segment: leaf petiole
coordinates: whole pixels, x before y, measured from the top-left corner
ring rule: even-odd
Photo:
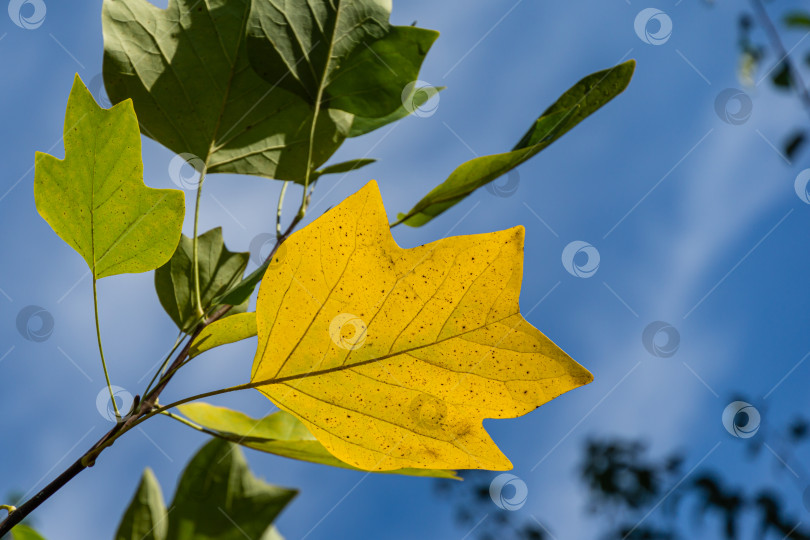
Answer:
[[[99,351],[106,383],[110,396],[117,422],[121,420],[121,415],[118,409],[110,380],[105,358],[103,348],[100,330],[100,323],[98,305],[97,283],[97,279],[94,274],[92,282],[93,294],[94,310],[96,331]]]
[[[198,247],[198,225],[201,196],[207,168],[207,157],[202,170],[200,173],[200,177],[197,189],[195,205],[193,228],[192,252],[193,279],[194,283],[195,303],[197,313],[200,318],[204,317],[204,312],[201,299],[199,270]]]

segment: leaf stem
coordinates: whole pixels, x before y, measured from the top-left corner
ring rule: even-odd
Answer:
[[[315,101],[313,118],[311,125],[305,174],[301,207],[299,211],[299,217],[304,218],[308,204],[308,194],[309,184],[313,167],[313,163],[314,141],[316,130],[318,116],[320,112],[321,103],[323,96],[323,84],[319,86]]]
[[[98,304],[97,279],[95,275],[93,275],[92,283],[95,321],[98,346],[107,387],[109,392],[117,422],[121,420],[121,416],[117,406],[112,388],[104,354],[100,329],[100,324]]]
[[[276,223],[276,232],[277,240],[281,238],[283,233],[282,232],[281,222],[283,205],[284,200],[289,183],[289,181],[284,181],[279,198],[277,210]]]
[[[207,159],[200,174],[196,196],[193,227],[192,256],[193,275],[195,298],[195,304],[198,316],[203,317],[204,313],[201,299],[199,269],[198,246],[198,225],[201,196],[207,168]]]
[[[0,510],[5,510],[10,514],[16,510],[16,507],[11,505],[0,505]]]
[[[185,336],[184,332],[180,331],[172,348],[167,355],[161,364],[159,368],[154,374],[152,378],[148,384],[145,391],[144,391],[143,395],[147,395],[155,382],[158,378],[164,371],[168,363],[169,362],[179,346],[183,341],[186,336]]]

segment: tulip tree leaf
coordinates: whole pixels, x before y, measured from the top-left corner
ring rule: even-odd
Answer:
[[[611,68],[591,74],[581,80],[567,91],[537,119],[518,143],[510,152],[479,157],[464,163],[454,170],[448,178],[425,196],[407,213],[398,215],[397,223],[404,223],[411,226],[422,226],[465,198],[477,189],[505,174],[537,154],[623,91],[629,83],[635,67],[635,61],[631,60]]]
[[[247,174],[287,180],[299,180],[304,177],[313,112],[309,104],[298,96],[263,80],[250,67],[245,47],[245,31],[251,0],[221,0],[212,3],[193,0],[169,0],[167,9],[159,9],[146,0],[103,0],[102,21],[104,37],[104,79],[107,92],[113,103],[132,97],[143,133],[179,154],[190,153],[207,163],[207,172]],[[344,140],[332,115],[325,111],[318,118],[313,148],[314,167],[324,163]]]
[[[197,323],[198,318],[194,302],[194,283],[192,259],[193,253],[192,239],[183,235],[172,259],[155,271],[155,285],[160,302],[177,326],[184,332],[190,332]],[[224,245],[221,227],[218,227],[198,236],[198,254],[201,302],[204,310],[215,307],[217,298],[241,281],[249,260],[249,252],[231,252]],[[243,301],[230,310],[229,314],[244,312],[248,302]]]
[[[232,343],[257,336],[256,317],[254,312],[236,314],[225,318],[219,319],[206,326],[194,340],[189,350],[189,357],[192,358],[209,350],[219,346]]]
[[[241,540],[245,538],[255,538],[263,540],[284,540],[272,524],[278,515],[297,493],[297,491],[271,485],[253,476],[239,447],[227,441],[215,439],[205,445],[191,460],[182,474],[170,511],[165,508],[160,486],[149,469],[145,471],[140,485],[119,527],[115,540]]]
[[[416,112],[427,102],[445,88],[429,86],[419,87],[413,87],[410,89],[410,93],[404,96],[402,104],[395,110],[391,113],[385,116],[377,118],[367,118],[358,116],[354,116],[351,122],[351,126],[348,133],[348,137],[355,137],[366,134],[386,125],[406,117]]]
[[[336,467],[358,470],[334,457],[307,429],[295,416],[283,411],[278,411],[260,419],[255,419],[240,412],[200,402],[196,402],[178,406],[179,411],[189,419],[207,429],[216,432],[219,436],[256,450],[289,458]],[[386,472],[402,475],[459,479],[454,470],[415,469],[399,469]]]
[[[296,3],[277,0],[253,1],[248,24],[247,48],[252,66],[266,80],[300,96],[313,106],[317,104],[365,117],[380,117],[390,114],[401,105],[403,89],[417,78],[421,64],[432,44],[438,36],[437,32],[420,28],[391,26],[388,21],[391,9],[391,0],[310,0]]]
[[[523,228],[447,239],[404,251],[393,241],[377,184],[372,182],[284,242],[285,256],[267,271],[258,294],[257,311],[258,344],[250,383],[282,409],[296,416],[335,457],[357,468],[376,471],[408,468],[505,470],[512,466],[482,427],[483,418],[511,418],[521,416],[565,392],[591,381],[593,376],[523,318],[517,306],[523,270]]]
[[[144,472],[140,484],[123,517],[114,540],[166,540],[168,525],[167,513],[160,486],[151,469],[147,468]]]
[[[191,460],[182,474],[171,508],[168,536],[171,540],[243,540],[247,538],[259,538],[269,532],[276,517],[295,496],[297,491],[271,485],[255,477],[251,472],[241,450],[235,444],[215,438],[203,447]]]
[[[36,156],[34,191],[37,210],[59,236],[84,258],[96,279],[118,274],[147,272],[161,266],[169,259],[179,241],[184,215],[184,196],[182,191],[150,188],[144,185],[140,137],[137,120],[131,101],[122,102],[108,110],[100,108],[77,74],[68,101],[64,129],[65,159],[61,160],[39,151]]]

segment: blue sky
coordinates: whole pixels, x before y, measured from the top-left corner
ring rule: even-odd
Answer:
[[[523,418],[485,423],[529,490],[521,515],[548,523],[557,538],[594,538],[601,522],[587,517],[575,469],[582,441],[589,435],[623,435],[647,439],[654,452],[683,451],[686,471],[698,464],[723,470],[741,486],[778,485],[795,514],[808,518],[800,497],[810,478],[795,477],[769,454],[755,467],[746,458],[746,442],[728,434],[721,423],[722,410],[740,393],[762,412],[763,427],[782,425],[807,408],[808,338],[810,207],[795,194],[794,179],[809,164],[807,151],[789,163],[775,150],[793,126],[807,124],[807,115],[793,96],[774,91],[767,82],[744,90],[753,105],[749,119],[737,126],[722,121],[714,109],[717,98],[726,88],[736,88],[738,3],[649,2],[628,1],[551,3],[534,0],[480,2],[414,0],[394,3],[393,22],[438,29],[442,34],[429,55],[420,79],[444,87],[435,115],[409,119],[343,145],[333,161],[369,155],[380,162],[347,176],[324,179],[313,199],[312,218],[376,178],[391,217],[409,207],[464,160],[510,149],[537,115],[580,77],[628,58],[638,59],[637,75],[624,94],[521,168],[516,194],[501,198],[482,189],[422,229],[395,228],[395,238],[406,248],[448,235],[480,233],[523,224],[526,228],[525,272],[521,303],[528,320],[595,374],[595,382],[562,397]],[[101,72],[101,1],[71,3],[46,0],[48,14],[40,28],[24,30],[0,13],[1,124],[4,130],[0,184],[0,226],[4,253],[0,267],[0,491],[39,489],[110,427],[95,408],[103,380],[95,346],[90,279],[84,261],[56,236],[35,211],[32,188],[34,151],[64,155],[60,140],[66,100],[76,71],[89,83]],[[288,538],[461,538],[468,532],[454,526],[449,506],[436,499],[431,481],[340,471],[249,452],[252,468],[270,482],[302,489],[277,525]],[[145,466],[153,467],[169,498],[181,468],[205,438],[166,419],[155,419],[126,437],[36,513],[36,523],[48,538],[110,538]],[[144,376],[177,335],[154,295],[151,274],[115,276],[100,282],[102,329],[114,384],[135,392],[147,382]],[[214,176],[206,184],[201,221],[202,231],[222,224],[229,249],[246,251],[254,237],[271,229],[280,183],[252,177]],[[164,401],[246,380],[255,344],[247,342],[199,358],[165,393]],[[584,240],[598,250],[601,264],[591,277],[581,279],[566,272],[561,259],[565,245]],[[41,306],[54,317],[53,333],[42,343],[24,339],[15,325],[19,312],[28,305]],[[646,43],[633,30],[638,12],[657,7],[672,21],[672,36],[659,46]],[[145,182],[154,187],[174,187],[167,170],[173,153],[144,138]],[[643,329],[657,320],[676,328],[680,345],[671,357],[655,357],[642,344]],[[257,415],[268,413],[271,405],[256,392],[212,400]],[[784,35],[788,49],[807,37],[795,31]],[[799,2],[784,2],[771,13],[778,15]]]

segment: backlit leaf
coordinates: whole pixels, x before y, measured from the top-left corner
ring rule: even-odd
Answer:
[[[113,103],[132,97],[144,133],[179,154],[191,153],[207,164],[207,172],[248,174],[288,180],[298,180],[304,177],[313,110],[303,98],[263,80],[250,68],[245,47],[245,31],[251,0],[220,0],[216,2],[193,0],[169,0],[167,9],[159,9],[146,0],[103,0],[102,23],[104,35],[104,79],[107,92]],[[324,163],[344,139],[331,115],[325,110],[318,118],[313,160],[314,167]]]
[[[131,101],[122,102],[108,110],[100,108],[77,74],[68,101],[64,129],[65,159],[61,160],[44,153],[37,152],[34,191],[37,210],[59,236],[82,255],[96,278],[125,273],[136,273],[150,271],[164,264],[171,256],[179,241],[184,213],[184,196],[182,191],[150,188],[144,185],[140,135],[136,116]]]
[[[44,537],[31,527],[27,525],[23,524],[19,524],[14,527],[11,532],[11,540],[45,540]]]
[[[482,427],[483,418],[518,418],[566,391],[592,381],[592,376],[521,316],[518,303],[523,270],[523,227],[475,236],[452,237],[412,249],[401,250],[391,235],[377,185],[373,182],[284,242],[285,255],[278,264],[269,267],[260,288],[257,306],[258,347],[250,380],[280,408],[297,416],[314,436],[338,459],[364,470],[386,470],[406,468],[506,470],[512,466]]]
[[[183,235],[172,258],[155,272],[155,286],[162,306],[181,330],[189,333],[194,327],[198,319],[194,302],[194,283],[192,261],[193,248],[191,239]],[[201,302],[204,311],[215,306],[217,298],[240,282],[248,263],[250,254],[246,252],[231,252],[224,245],[221,227],[217,227],[203,234],[198,237],[198,254]],[[247,306],[246,301],[233,307],[227,314],[243,313]]]
[[[232,343],[253,337],[257,335],[256,317],[254,312],[241,313],[217,320],[205,327],[193,342],[189,350],[189,357],[192,358],[209,350],[219,346]]]
[[[623,91],[629,83],[635,68],[635,61],[631,60],[609,69],[594,73],[584,78],[567,91],[539,117],[513,149],[506,153],[478,157],[459,166],[448,178],[425,196],[407,213],[398,215],[398,222],[413,226],[423,225],[464,199],[475,190],[500,177],[546,148],[564,134]]]
[[[217,432],[220,436],[247,447],[260,451],[299,460],[342,468],[357,469],[337,459],[319,442],[295,416],[283,411],[275,412],[261,419],[255,419],[237,411],[200,402],[178,406],[179,411],[192,421],[210,430]],[[403,475],[459,479],[454,470],[415,469],[401,469],[383,472]]]

